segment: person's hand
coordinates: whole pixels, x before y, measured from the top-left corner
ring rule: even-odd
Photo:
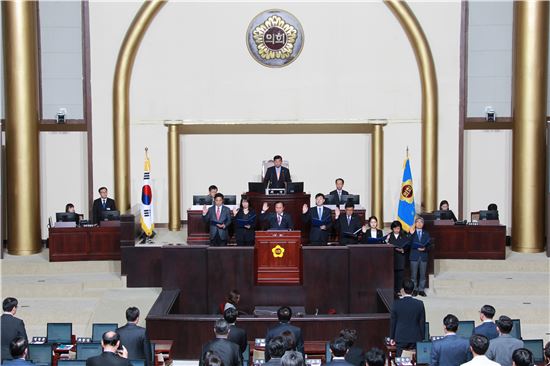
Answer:
[[[367,225],[366,224],[362,226],[361,231],[364,233],[366,233],[367,229]]]
[[[397,247],[395,249],[397,252],[404,253],[404,249]]]
[[[307,213],[308,209],[308,208],[307,204],[304,204],[302,208],[302,213],[305,214]]]
[[[225,229],[225,224],[221,223],[223,224],[216,224],[217,227],[221,229]]]
[[[262,207],[262,211],[264,211],[264,212],[268,210],[269,208],[269,206],[267,202],[264,202]]]
[[[205,215],[208,213],[208,209],[206,205],[207,204],[203,205],[202,214]]]
[[[238,213],[239,209],[240,208],[234,208],[233,213],[235,217]]]
[[[387,235],[386,236],[385,241],[388,245],[389,244],[390,234],[389,234]]]
[[[340,214],[340,210],[337,206],[335,209],[335,219],[339,219],[338,218]]]
[[[244,225],[244,228],[249,229],[251,228],[251,225]]]
[[[410,226],[409,230],[410,234],[414,234],[415,230],[415,224],[414,224]]]
[[[320,228],[322,230],[326,230],[326,225],[321,225]]]
[[[123,358],[128,358],[128,352],[125,346],[122,346],[122,350],[118,350],[117,353]]]
[[[427,249],[423,247],[419,247],[418,250],[419,251],[423,252]]]
[[[390,341],[390,345],[395,346],[396,343],[395,340],[391,339]]]

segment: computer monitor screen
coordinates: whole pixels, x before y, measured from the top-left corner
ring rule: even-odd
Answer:
[[[260,193],[264,193],[266,188],[263,182],[249,182],[248,185],[248,190],[249,192]]]
[[[479,220],[499,220],[499,218],[498,211],[492,210],[491,211],[487,210],[481,210],[479,213]]]
[[[473,321],[459,321],[458,329],[456,333],[458,336],[464,338],[469,339],[473,333],[475,326],[475,322]]]
[[[510,334],[513,337],[517,339],[521,339],[521,323],[519,319],[513,319],[512,322],[513,322],[513,326],[511,331]]]
[[[430,339],[430,331],[429,322],[425,322],[425,332],[424,341],[429,341]]]
[[[302,182],[287,182],[286,185],[286,193],[303,193],[304,189],[304,183]]]
[[[58,363],[58,365],[73,366],[86,366],[86,361],[84,360],[59,360]]]
[[[524,348],[526,348],[530,350],[533,354],[534,362],[536,364],[544,361],[543,348],[543,340],[541,339],[537,339],[535,340],[523,340],[524,344]]]
[[[101,342],[103,334],[106,332],[110,331],[114,331],[118,328],[118,324],[114,323],[94,323],[92,326],[92,342]]]
[[[224,204],[227,205],[235,205],[237,204],[236,199],[236,195],[224,195]]]
[[[47,339],[48,343],[53,343],[70,344],[72,335],[72,323],[47,323]]]
[[[102,347],[100,343],[77,343],[76,348],[76,359],[79,360],[84,360],[84,361],[91,357],[93,357],[101,354],[102,352]]]
[[[432,343],[429,341],[424,341],[420,342],[417,342],[416,347],[416,359],[417,359],[416,363],[418,364],[422,364],[429,365],[431,361],[430,356],[431,355]]]
[[[29,358],[34,364],[41,363],[52,363],[52,344],[29,344],[28,349],[29,354]]]
[[[101,220],[104,221],[119,221],[120,219],[120,212],[116,210],[106,210],[101,212]]]
[[[336,195],[326,194],[325,197],[325,204],[328,205],[335,205],[339,204],[338,196]]]
[[[77,220],[77,214],[73,212],[59,212],[57,213],[56,214],[56,222],[76,222]]]
[[[437,210],[439,211],[434,211],[433,213],[436,220],[452,220],[454,215],[453,216],[453,212],[450,210]]]
[[[212,197],[209,195],[193,195],[193,205],[211,205],[212,203]]]
[[[349,194],[351,195],[343,195],[342,194],[340,203],[344,203],[351,202],[356,205],[358,205],[360,202],[360,195],[353,195]]]
[[[131,365],[134,366],[143,366],[145,365],[145,361],[143,360],[130,360]]]

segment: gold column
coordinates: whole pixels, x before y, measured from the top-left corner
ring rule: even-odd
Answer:
[[[130,208],[130,165],[129,160],[130,152],[129,129],[130,114],[129,111],[129,91],[132,71],[136,55],[144,35],[155,16],[166,2],[159,0],[152,0],[150,1],[145,1],[136,15],[127,32],[119,51],[115,72],[113,86],[113,122],[114,144],[114,162],[115,196],[120,211],[124,212]]]
[[[545,139],[548,67],[548,51],[549,1],[514,1],[514,51],[512,115],[513,121],[512,228],[512,250],[522,252],[542,252],[544,247],[544,226],[545,210],[544,206],[545,188]]]
[[[422,197],[422,210],[430,212],[437,209],[437,201],[438,181],[437,177],[438,159],[438,99],[437,80],[434,63],[430,47],[422,28],[414,14],[406,2],[401,0],[384,0],[386,4],[399,21],[408,38],[415,55],[419,71],[422,90],[422,110],[421,114],[422,126],[422,187],[421,191]]]
[[[371,215],[378,217],[379,227],[383,228],[384,224],[383,215],[383,183],[384,171],[383,167],[384,155],[384,138],[383,129],[386,124],[385,122],[372,122],[373,128],[371,147]]]
[[[2,1],[3,38],[5,77],[6,132],[7,204],[10,208],[7,220],[8,253],[18,255],[27,255],[41,252],[39,169],[39,136],[38,132],[39,112],[37,17],[37,1]]]
[[[179,133],[178,128],[181,123],[179,122],[166,122],[165,124],[168,128],[168,169],[169,179],[168,183],[169,195],[169,220],[168,227],[170,231],[179,231],[181,227],[181,214],[180,207],[181,203],[180,186],[180,152]]]

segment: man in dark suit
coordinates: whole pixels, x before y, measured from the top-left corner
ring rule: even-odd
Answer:
[[[15,315],[17,311],[18,303],[17,299],[10,297],[3,299],[3,313],[1,317],[1,360],[7,360],[12,358],[10,352],[10,344],[13,339],[21,337],[28,341],[26,330],[23,320],[16,318]]]
[[[273,338],[280,335],[287,330],[293,333],[296,343],[296,347],[297,351],[304,355],[304,344],[302,336],[302,333],[300,328],[290,324],[290,321],[292,316],[292,312],[291,307],[285,306],[278,309],[277,313],[279,324],[269,329],[268,330],[265,338],[266,344],[269,344],[269,341]],[[268,350],[266,350],[265,355],[265,360],[269,362],[270,356]]]
[[[238,316],[238,310],[234,307],[228,307],[224,312],[224,318],[229,325],[230,330],[229,331],[228,340],[238,345],[241,353],[245,352],[247,345],[247,334],[245,330],[236,326],[235,324]]]
[[[480,325],[475,328],[473,334],[484,335],[490,340],[498,337],[498,333],[497,328],[493,320],[496,311],[494,307],[490,305],[484,305],[480,310],[479,315],[482,322]]]
[[[101,197],[93,201],[93,206],[92,210],[93,214],[93,223],[98,224],[101,220],[103,210],[104,211],[117,211],[115,200],[108,198],[108,191],[106,187],[100,187],[98,191]]]
[[[454,314],[447,314],[443,320],[444,330],[445,336],[441,339],[437,340],[432,343],[431,358],[430,366],[459,366],[467,362],[471,357],[469,340],[456,335],[459,325],[459,320]]]
[[[214,205],[209,208],[204,204],[202,216],[204,222],[210,223],[210,229],[209,234],[210,240],[210,244],[214,246],[219,246],[226,245],[229,239],[228,229],[231,222],[231,212],[229,208],[223,205],[224,197],[222,193],[216,193],[214,200]]]
[[[266,346],[266,353],[269,353],[270,357],[269,361],[263,364],[265,366],[281,366],[281,359],[284,354],[286,350],[284,341],[281,336],[277,336],[272,338]]]
[[[117,351],[121,344],[119,335],[113,331],[103,333],[102,342],[103,351],[100,355],[88,358],[86,361],[86,366],[132,366],[128,359],[128,353],[125,347],[123,345],[121,351]]]
[[[530,366],[534,364],[534,357],[532,351],[526,348],[521,348],[515,350],[512,355],[512,365],[515,366]]]
[[[29,366],[35,365],[31,362],[25,361],[28,353],[28,343],[25,337],[15,337],[10,343],[9,348],[11,356],[14,359],[8,365]]]
[[[405,279],[401,291],[401,299],[394,301],[391,313],[391,318],[390,337],[392,345],[396,345],[397,351],[397,357],[401,356],[403,350],[408,349],[414,349],[416,346],[416,342],[424,340],[425,334],[425,310],[423,302],[412,297],[411,295],[414,289],[414,282],[408,279]]]
[[[285,212],[284,211],[284,202],[275,202],[275,213],[267,212],[270,206],[264,201],[260,217],[260,221],[267,221],[268,225],[268,230],[292,230],[293,226],[291,215]]]
[[[413,295],[414,297],[418,294],[425,297],[426,296],[425,287],[427,277],[428,255],[431,239],[429,233],[423,230],[424,220],[422,217],[417,217],[414,225],[412,229],[414,230],[410,238],[411,242],[410,247],[411,249],[409,257],[410,263],[411,277],[415,284],[415,289]]]
[[[342,196],[345,195],[349,195],[348,191],[344,190],[343,189],[344,183],[344,179],[338,177],[335,181],[336,189],[330,192],[329,194],[334,197],[338,198],[338,203],[342,203]]]
[[[385,355],[383,351],[377,348],[371,348],[366,354],[366,366],[385,366],[386,364],[386,359]]]
[[[228,335],[230,328],[226,320],[220,319],[216,321],[214,328],[215,339],[207,343],[202,349],[199,365],[203,366],[205,361],[205,357],[208,353],[212,353],[218,356],[223,362],[223,366],[242,366],[242,355],[240,352],[238,345],[228,340]]]
[[[362,227],[362,223],[360,219],[354,212],[354,203],[348,202],[345,206],[345,214],[341,214],[340,209],[336,208],[335,211],[335,227],[339,234],[340,245],[356,244],[358,241],[358,233]]]
[[[265,174],[263,181],[266,187],[273,188],[286,188],[286,182],[291,182],[291,176],[288,168],[282,166],[283,158],[279,155],[275,155],[273,159],[274,166],[268,168]]]
[[[355,366],[364,366],[365,362],[365,354],[363,349],[354,345],[357,339],[357,331],[354,329],[344,329],[340,331],[340,337],[346,340],[348,349],[344,359],[349,363]]]
[[[135,307],[129,307],[126,311],[127,324],[117,329],[116,332],[119,336],[122,345],[125,346],[128,352],[128,358],[132,360],[145,360],[145,365],[150,366],[152,361],[151,345],[146,332],[145,328],[138,326],[140,313],[139,309]]]
[[[310,208],[305,204],[303,205],[302,214],[302,221],[306,224],[311,222],[310,235],[309,237],[310,245],[327,245],[329,234],[332,227],[332,218],[331,209],[324,207],[325,197],[322,193],[318,193],[315,197],[316,202],[316,206]]]
[[[339,337],[330,343],[330,348],[332,355],[332,360],[326,363],[326,366],[354,366],[354,365],[346,361],[345,357],[348,350],[347,341],[343,337]]]
[[[287,351],[283,356],[281,359],[281,366],[305,366],[304,355],[296,351]]]

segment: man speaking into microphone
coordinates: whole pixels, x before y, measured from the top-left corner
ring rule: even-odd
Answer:
[[[290,172],[288,168],[282,166],[283,158],[279,155],[273,156],[274,166],[268,168],[263,181],[265,186],[271,188],[285,188],[285,182],[291,182],[291,177]]]

